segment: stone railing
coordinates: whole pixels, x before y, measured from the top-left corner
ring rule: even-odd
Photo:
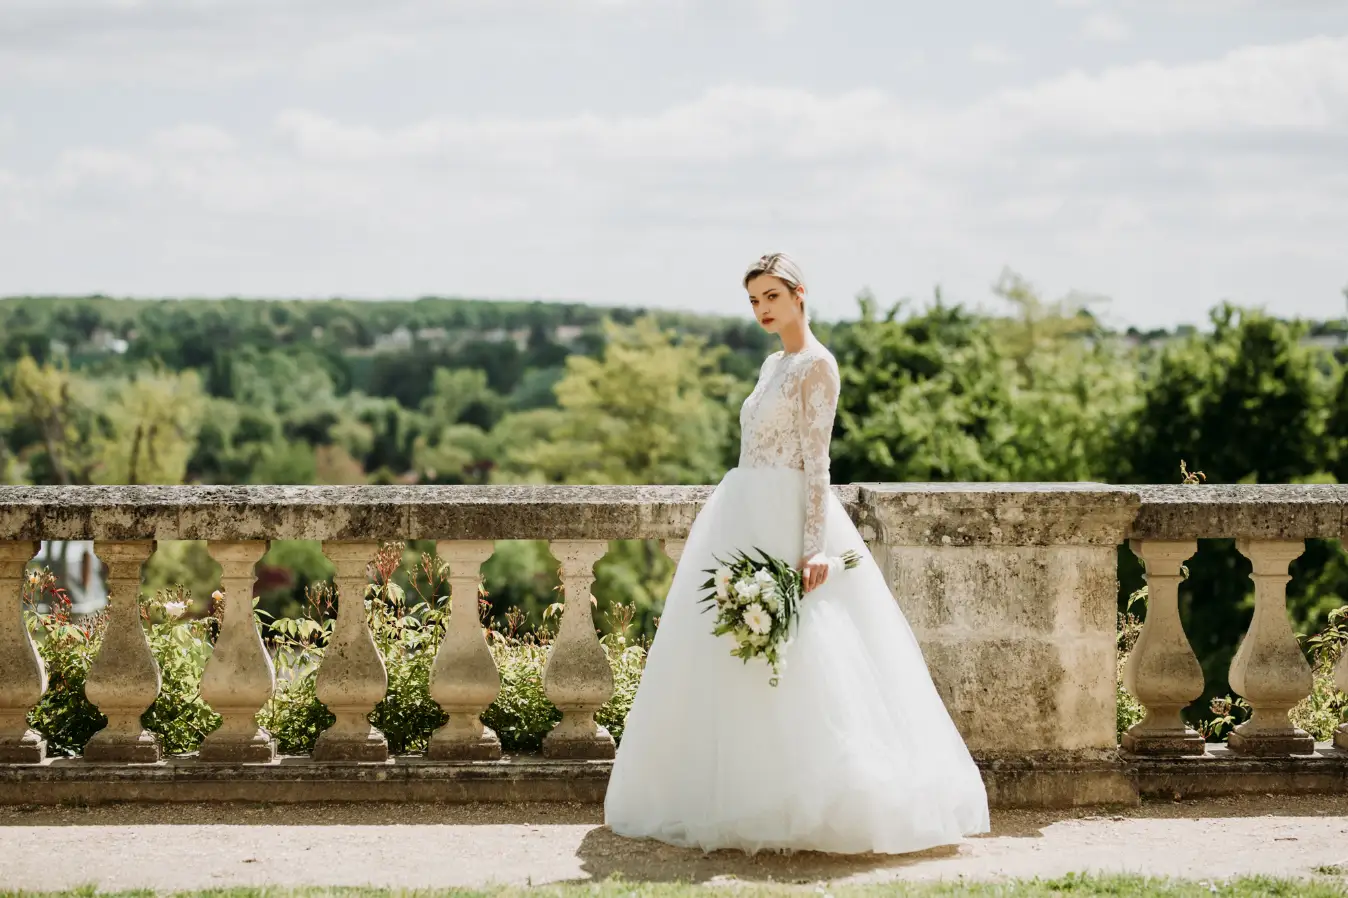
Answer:
[[[1205,741],[1182,721],[1180,711],[1204,692],[1203,672],[1181,624],[1177,607],[1182,564],[1196,553],[1199,539],[1234,538],[1239,552],[1249,560],[1255,588],[1254,616],[1231,663],[1229,678],[1232,689],[1252,706],[1251,718],[1234,730],[1227,743],[1230,751],[1247,756],[1307,755],[1315,751],[1312,737],[1292,724],[1287,712],[1312,692],[1312,673],[1290,625],[1285,603],[1290,565],[1304,552],[1306,538],[1342,539],[1348,546],[1348,486],[1271,486],[1147,487],[1142,490],[1143,505],[1130,530],[1130,546],[1145,566],[1149,590],[1145,624],[1125,670],[1125,687],[1147,707],[1147,717],[1124,734],[1123,748],[1138,755],[1203,755]],[[1348,658],[1346,654],[1336,669],[1337,686],[1348,692]],[[1348,726],[1339,726],[1333,744],[1348,751]]]
[[[139,719],[159,690],[159,673],[140,622],[136,600],[142,567],[159,540],[204,540],[221,568],[226,604],[220,632],[202,682],[202,697],[225,721],[192,759],[171,759],[173,775],[198,785],[228,770],[229,787],[181,794],[251,796],[241,782],[265,769],[300,770],[294,758],[278,769],[273,743],[255,719],[274,687],[274,673],[251,613],[253,568],[271,540],[318,539],[334,567],[340,597],[364,594],[367,566],[383,539],[432,540],[449,569],[453,612],[431,673],[431,695],[450,716],[422,759],[390,759],[386,740],[367,718],[386,690],[386,674],[358,602],[339,601],[337,621],[317,679],[318,695],[337,720],[320,738],[305,770],[366,769],[372,761],[401,766],[408,777],[486,776],[502,763],[499,742],[479,717],[496,696],[500,682],[475,612],[480,570],[498,539],[548,539],[564,585],[564,613],[544,673],[544,688],[563,716],[545,742],[541,776],[588,776],[614,752],[613,740],[594,717],[613,692],[613,678],[596,635],[589,598],[594,566],[612,539],[656,539],[675,560],[709,487],[0,487],[0,801],[98,798],[100,793],[145,797],[142,786],[120,793],[104,779],[82,791],[70,783],[92,781],[91,767],[148,770],[168,763]],[[1204,537],[1234,537],[1254,566],[1256,615],[1232,667],[1232,686],[1254,707],[1254,716],[1231,740],[1228,754],[1304,758],[1316,771],[1297,788],[1348,788],[1348,754],[1314,746],[1288,722],[1287,710],[1309,691],[1309,674],[1284,610],[1286,571],[1309,537],[1341,538],[1348,522],[1348,487],[1113,487],[1095,484],[863,484],[836,488],[884,570],[923,648],[934,679],[1000,804],[1079,804],[1136,800],[1151,777],[1171,790],[1176,780],[1163,759],[1211,754],[1178,715],[1202,690],[1202,675],[1179,621],[1176,598],[1180,564]],[[87,745],[83,760],[45,762],[41,741],[24,720],[46,687],[42,665],[20,615],[20,579],[40,540],[91,539],[109,568],[110,621],[102,649],[87,677],[87,696],[110,721]],[[1145,563],[1150,589],[1146,623],[1127,670],[1127,683],[1149,712],[1118,747],[1115,708],[1117,549],[1126,541]],[[482,795],[456,786],[436,796]],[[1348,728],[1340,728],[1338,746],[1348,750]],[[378,790],[383,798],[423,793]],[[295,800],[320,796],[305,786]],[[1348,689],[1348,661],[1338,680]]]

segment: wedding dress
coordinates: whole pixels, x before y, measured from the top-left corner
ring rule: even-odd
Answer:
[[[605,820],[615,833],[708,850],[813,850],[838,853],[905,853],[958,842],[963,836],[988,831],[989,819],[984,782],[930,678],[917,641],[857,530],[829,486],[828,451],[839,389],[837,363],[823,346],[812,340],[801,352],[770,355],[741,411],[740,465],[728,472],[696,518],[679,562],[615,762],[605,802]],[[792,563],[820,552],[835,557],[852,548],[863,556],[859,568],[836,572],[802,600],[797,636],[785,651],[779,686],[772,687],[766,662],[731,657],[732,638],[712,636],[713,616],[698,603],[707,571],[735,551],[757,548]]]

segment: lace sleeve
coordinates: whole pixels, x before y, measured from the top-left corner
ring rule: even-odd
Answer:
[[[830,466],[829,449],[839,392],[839,378],[827,358],[813,359],[801,377],[799,391],[801,448],[806,484],[806,501],[803,548],[806,560],[824,550],[824,527],[828,506],[827,502],[830,488]]]

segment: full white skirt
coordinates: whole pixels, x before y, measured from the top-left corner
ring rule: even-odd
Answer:
[[[964,836],[988,831],[989,819],[985,789],[978,770],[933,685],[918,644],[881,573],[840,502],[831,495],[825,533],[826,553],[837,556],[852,548],[864,557],[859,567],[837,574],[803,600],[798,633],[786,651],[779,686],[771,687],[766,663],[732,658],[730,637],[712,637],[713,615],[698,604],[707,570],[737,550],[759,549],[795,563],[803,550],[804,474],[790,469],[736,468],[728,473],[696,519],[679,563],[614,766],[605,803],[606,822],[617,834],[709,850],[811,850],[839,853],[906,853],[959,842]]]

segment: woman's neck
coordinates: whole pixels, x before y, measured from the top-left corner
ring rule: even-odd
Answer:
[[[791,354],[799,352],[807,346],[812,336],[807,324],[803,320],[787,328],[783,328],[779,333],[784,352]]]

